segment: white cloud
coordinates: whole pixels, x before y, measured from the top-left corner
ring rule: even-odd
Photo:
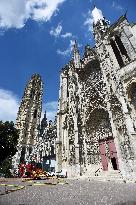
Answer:
[[[57,54],[64,56],[66,56],[70,55],[71,51],[73,50],[73,46],[75,42],[76,41],[70,40],[70,42],[69,46],[66,50],[62,51],[59,49],[57,50]]]
[[[44,115],[44,111],[46,110],[46,115],[48,120],[50,120],[54,121],[55,117],[57,113],[58,106],[58,102],[56,101],[52,101],[47,103],[46,102],[43,106],[42,118],[41,116],[42,119]]]
[[[121,5],[117,5],[114,0],[112,3],[112,7],[116,9],[116,10],[123,11],[123,7]]]
[[[58,11],[58,6],[66,0],[0,0],[0,27],[3,28],[7,29],[10,28],[22,28],[25,24],[26,21],[30,18],[36,21],[49,21],[55,12]]]
[[[0,90],[0,120],[5,121],[15,121],[16,119],[19,106],[19,100],[16,95],[12,92],[7,90],[1,89]]]
[[[92,32],[93,28],[93,25],[94,19],[93,19],[91,11],[89,11],[86,19],[84,23],[84,25],[88,27],[88,31],[91,32]]]
[[[51,35],[55,37],[59,37],[62,30],[63,29],[61,24],[59,23],[56,28],[52,28],[50,32],[50,36]]]
[[[0,120],[5,121],[13,121],[15,122],[19,108],[20,104],[20,101],[16,95],[12,92],[8,90],[0,89]],[[56,113],[57,115],[58,102],[56,101],[52,101],[43,105],[42,119],[44,115],[44,111],[46,110],[47,119],[50,120],[54,121],[55,117]]]
[[[20,28],[24,26],[25,19],[29,17],[27,16],[26,15],[26,1],[24,0],[18,1],[20,0],[0,0],[0,27],[10,28],[13,27]]]
[[[73,37],[72,33],[67,32],[67,33],[61,35],[62,38],[68,38]]]
[[[61,51],[63,50],[58,49],[57,52],[58,55],[62,55],[64,57],[69,56],[71,53],[73,49],[73,44],[74,46],[75,42],[74,40],[70,40],[70,42],[69,47],[65,50]],[[82,48],[82,44],[78,44],[79,49],[81,46]]]
[[[75,38],[74,34],[73,36],[72,33],[68,32],[67,32],[63,34],[61,34],[63,29],[62,25],[61,24],[60,22],[55,29],[54,27],[53,27],[50,32],[50,36],[51,35],[55,37],[60,37],[65,39],[68,38]]]
[[[70,54],[71,51],[68,47],[67,49],[62,51],[63,50],[57,49],[57,53],[58,55],[67,56]]]
[[[58,102],[56,101],[52,101],[45,104],[46,111],[47,109],[48,111],[51,110],[57,110]]]

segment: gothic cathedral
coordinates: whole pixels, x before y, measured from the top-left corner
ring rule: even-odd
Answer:
[[[98,173],[112,170],[119,171],[124,178],[136,179],[136,24],[128,22],[126,15],[123,15],[112,25],[103,17],[98,18],[93,24],[93,31],[95,42],[95,47],[91,48],[88,44],[85,48],[83,57],[81,58],[78,48],[77,43],[75,42],[72,60],[62,69],[60,77],[60,84],[59,103],[57,117],[57,132],[56,149],[57,171],[64,169],[67,170],[68,177],[73,177],[83,175],[90,176],[94,176]],[[98,9],[95,7],[92,13],[98,13]]]

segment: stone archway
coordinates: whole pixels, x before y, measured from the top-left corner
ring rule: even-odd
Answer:
[[[93,110],[90,114],[88,119],[86,123],[87,128],[87,132],[91,137],[91,133],[94,133],[96,137],[97,140],[102,140],[108,137],[109,136],[111,136],[111,132],[112,132],[110,123],[108,111],[103,108],[97,108]]]
[[[102,108],[96,108],[91,112],[87,122],[86,123],[86,129],[87,135],[86,139],[87,155],[88,164],[98,164],[102,163],[103,169],[105,171],[109,170],[108,169],[108,165],[109,161],[114,167],[113,168],[114,170],[115,166],[118,170],[118,164],[116,146],[115,148],[114,139],[112,134],[112,130],[109,117],[108,111]],[[112,158],[115,158],[113,164],[112,161],[113,161]],[[116,165],[115,163],[116,160]]]
[[[127,90],[128,96],[129,102],[130,100],[131,105],[133,105],[133,106],[136,110],[136,82],[134,82],[136,81],[132,82],[129,86]]]

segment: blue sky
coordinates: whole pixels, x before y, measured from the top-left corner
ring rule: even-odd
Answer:
[[[59,76],[61,68],[70,61],[73,41],[76,39],[82,56],[84,47],[87,44],[94,45],[94,42],[91,28],[93,20],[91,14],[95,2],[96,7],[100,9],[105,17],[112,23],[116,21],[127,9],[127,17],[130,22],[136,22],[136,0],[54,0],[0,0],[0,77],[0,120],[15,120],[17,115],[18,107],[26,85],[28,81],[33,73],[39,73],[42,77],[44,84],[43,106],[47,111],[47,116],[52,119],[57,109],[57,104],[59,89]]]

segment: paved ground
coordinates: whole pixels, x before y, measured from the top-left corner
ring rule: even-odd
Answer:
[[[55,181],[53,181],[54,185],[41,185],[46,182],[45,180],[33,182],[22,182],[18,180],[10,180],[7,182],[1,182],[0,191],[0,205],[102,205],[130,205],[136,205],[136,184],[134,183],[101,182],[95,181],[89,181],[88,179],[76,180],[78,179],[72,180],[66,180],[68,184],[61,183],[59,184]],[[5,186],[1,184],[14,184],[24,186],[23,189],[5,194]],[[10,186],[6,188],[11,190],[15,188]],[[50,183],[50,181],[47,182]]]

